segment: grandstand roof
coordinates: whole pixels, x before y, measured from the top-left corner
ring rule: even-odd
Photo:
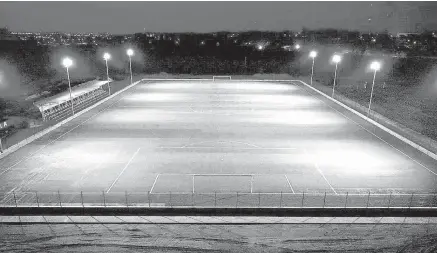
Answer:
[[[47,109],[63,103],[67,101],[69,101],[70,97],[69,89],[65,91],[50,97],[39,100],[34,103],[38,108],[44,107],[44,109]],[[92,91],[98,89],[102,86],[108,83],[108,81],[107,81],[91,80],[93,81],[86,82],[78,85],[74,87],[72,87],[72,97],[73,99],[81,95]]]

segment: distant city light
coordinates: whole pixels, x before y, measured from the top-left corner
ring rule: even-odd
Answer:
[[[128,57],[129,56],[133,56],[134,52],[132,49],[128,49],[127,52]]]
[[[296,44],[295,47],[297,50],[300,49],[301,46],[298,44]]]
[[[257,48],[259,50],[263,50],[264,49],[263,45],[258,45]]]
[[[341,56],[336,54],[335,54],[332,59],[333,62],[335,63],[339,63],[341,60]]]
[[[104,53],[104,54],[103,56],[104,60],[109,60],[111,57],[112,56],[108,53]]]
[[[315,58],[317,56],[317,52],[315,51],[311,51],[310,53],[310,57],[313,58]]]
[[[375,71],[379,71],[381,67],[381,64],[379,62],[375,61],[371,63],[370,68]]]
[[[66,68],[70,68],[68,67],[72,66],[73,62],[70,58],[66,57],[68,58],[64,58],[62,62],[62,65]]]

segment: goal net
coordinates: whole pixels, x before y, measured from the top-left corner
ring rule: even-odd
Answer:
[[[217,81],[228,80],[232,80],[231,77],[232,76],[213,76],[213,81]]]

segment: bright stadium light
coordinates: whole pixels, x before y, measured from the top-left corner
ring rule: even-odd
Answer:
[[[337,74],[337,70],[338,64],[341,60],[341,56],[337,54],[335,54],[332,59],[332,60],[335,64],[335,71],[334,80],[333,87],[332,98],[334,95],[336,82]]]
[[[310,85],[314,84],[313,83],[313,77],[314,69],[315,57],[317,56],[317,52],[313,50],[314,51],[311,51],[309,56],[312,58],[312,63],[311,74]]]
[[[73,62],[70,58],[67,57],[63,59],[62,64],[64,67],[68,69],[68,68],[72,66]]]
[[[317,56],[317,52],[313,50],[314,51],[311,51],[309,56],[312,58],[318,57]]]
[[[103,57],[105,61],[106,67],[107,79],[108,85],[109,95],[111,94],[110,81],[109,74],[108,61],[111,57],[112,56],[108,53],[104,53]]]
[[[373,79],[371,93],[369,104],[367,116],[369,117],[370,113],[371,106],[373,94],[375,81],[376,76],[376,72],[380,70],[381,66],[380,62],[376,61],[375,61],[371,63],[370,67],[373,71],[374,69],[374,74]]]
[[[370,68],[375,71],[379,71],[381,67],[381,64],[379,62],[375,61],[371,63]]]
[[[128,57],[129,55],[129,59],[130,73],[130,77],[131,85],[133,81],[131,80],[133,79],[132,76],[132,67],[131,60],[131,56],[133,56],[134,52],[132,49],[128,49],[127,52]]]
[[[70,100],[72,112],[74,115],[74,108],[72,96],[71,84],[70,80],[69,71],[69,67],[71,67],[73,63],[73,61],[69,58],[67,57],[63,59],[62,64],[66,69],[67,73],[68,84],[69,86]]]
[[[335,54],[332,59],[333,62],[337,64],[341,61],[341,56],[336,54]]]
[[[111,56],[109,53],[104,53],[103,58],[105,58],[103,59],[107,61],[108,60],[112,57]]]

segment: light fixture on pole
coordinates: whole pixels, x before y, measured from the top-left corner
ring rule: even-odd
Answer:
[[[310,83],[312,86],[313,82],[313,78],[314,68],[315,59],[317,56],[317,52],[313,50],[314,51],[311,51],[309,56],[312,58],[312,62],[311,75]]]
[[[334,80],[333,87],[332,98],[334,95],[336,82],[337,74],[337,70],[338,64],[341,60],[341,56],[337,54],[335,54],[332,59],[332,60],[335,64],[335,71]]]
[[[129,55],[129,61],[130,71],[130,75],[131,85],[133,81],[131,80],[133,79],[132,76],[132,67],[131,60],[131,56],[133,56],[134,52],[132,49],[128,49],[127,52],[128,57]]]
[[[63,59],[62,63],[65,68],[66,68],[67,72],[68,84],[69,86],[70,100],[72,112],[74,115],[74,107],[73,103],[72,94],[71,86],[69,72],[69,67],[71,67],[73,63],[73,61],[69,58],[67,57]]]
[[[108,53],[104,53],[103,57],[105,61],[106,65],[107,81],[108,83],[109,95],[111,94],[111,90],[110,83],[109,74],[108,61],[111,57],[112,56]]]
[[[381,64],[379,62],[375,61],[371,63],[370,67],[373,71],[374,69],[374,74],[373,79],[371,93],[369,104],[367,116],[371,115],[370,114],[370,112],[372,100],[374,88],[376,73],[376,72],[380,70],[381,66]]]

